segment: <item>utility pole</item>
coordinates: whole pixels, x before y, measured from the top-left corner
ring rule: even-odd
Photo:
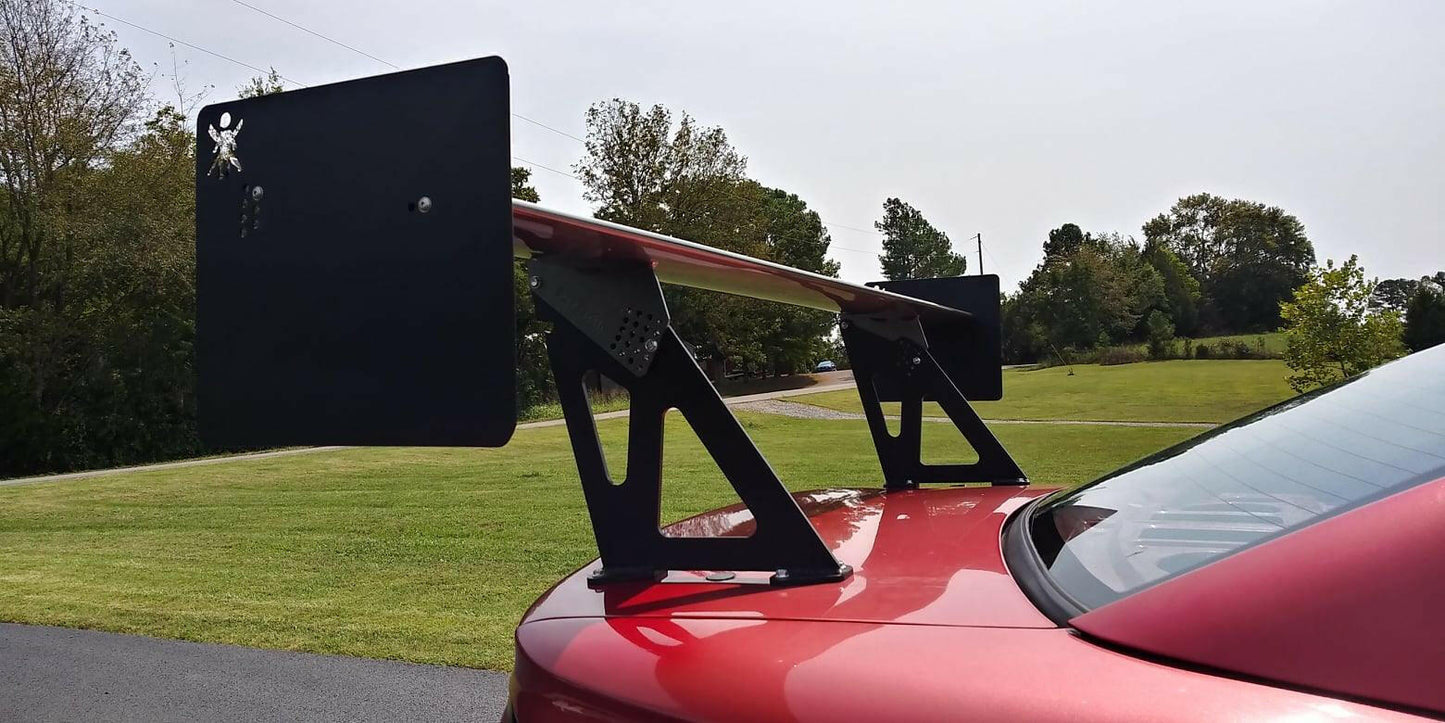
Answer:
[[[982,253],[981,232],[976,234],[978,262],[979,275],[983,275],[983,258]]]

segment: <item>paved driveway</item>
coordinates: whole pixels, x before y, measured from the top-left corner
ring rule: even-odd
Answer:
[[[496,672],[174,641],[126,635],[41,626],[0,624],[0,721],[499,721],[506,701],[507,675]]]

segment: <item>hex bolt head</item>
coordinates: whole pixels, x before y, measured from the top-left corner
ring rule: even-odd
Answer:
[[[911,359],[913,365],[919,365],[921,362],[921,358],[916,356]]]
[[[258,201],[262,199],[264,195],[264,189],[258,185],[253,187],[251,191],[251,195],[252,199]]]
[[[418,200],[416,204],[418,212],[425,214],[429,212],[432,208],[432,201],[429,196],[421,196]]]
[[[530,277],[529,282],[530,287],[534,289],[539,288],[542,284],[542,280],[537,276],[534,275]]]
[[[645,350],[650,353],[656,351],[658,347],[658,342],[654,339],[648,339],[644,344]]]

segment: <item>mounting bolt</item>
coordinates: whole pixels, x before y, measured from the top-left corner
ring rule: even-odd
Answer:
[[[911,359],[913,365],[919,365],[921,362],[921,358],[917,356],[916,356]]]
[[[650,353],[656,351],[658,347],[658,342],[654,339],[648,339],[644,344],[645,350]]]
[[[261,200],[264,194],[264,189],[258,185],[253,187],[251,191],[251,195],[252,199],[257,201]]]
[[[537,276],[534,275],[530,277],[529,282],[530,287],[534,289],[539,288],[542,284],[542,280]]]
[[[849,328],[850,322],[846,319],[840,321],[840,328],[845,329]]]
[[[432,207],[432,200],[427,196],[421,196],[418,200],[416,205],[419,212],[424,214],[429,212]]]

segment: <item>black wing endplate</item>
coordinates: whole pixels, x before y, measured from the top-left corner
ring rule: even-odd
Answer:
[[[933,354],[964,397],[971,401],[989,401],[1002,399],[1001,307],[999,278],[996,274],[873,282],[871,286],[968,312],[970,317],[921,317],[921,326]],[[880,381],[878,392],[884,401],[901,401],[901,391],[894,384]]]
[[[217,448],[323,444],[497,446],[507,443],[516,424],[508,70],[502,59],[492,57],[212,105],[199,112],[197,159],[197,345],[202,439]]]

